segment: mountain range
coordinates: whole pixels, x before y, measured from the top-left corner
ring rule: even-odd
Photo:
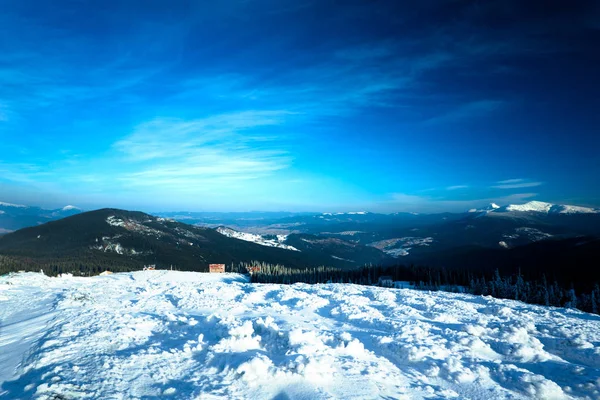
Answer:
[[[80,213],[82,210],[74,206],[69,205],[58,209],[45,209],[38,207],[28,206],[3,202],[0,202],[0,234],[6,233],[26,227],[38,225],[51,221],[59,219]]]
[[[8,259],[5,263],[12,263],[26,269],[62,265],[81,267],[86,270],[92,267],[110,266],[125,269],[139,269],[151,263],[165,269],[172,266],[176,269],[206,271],[210,263],[234,264],[238,262],[255,260],[294,267],[328,265],[344,268],[360,265],[368,259],[390,264],[391,260],[384,252],[357,244],[340,244],[331,239],[322,239],[306,235],[293,239],[297,247],[304,250],[310,247],[311,251],[301,251],[265,246],[221,234],[215,229],[190,225],[165,218],[153,216],[144,213],[113,209],[102,209],[83,213],[3,235],[0,239],[0,255]],[[360,259],[361,264],[348,260],[348,256]]]
[[[568,240],[582,238],[589,240],[600,237],[600,210],[586,207],[562,205],[533,201],[519,205],[491,206],[462,213],[421,214],[417,213],[378,214],[362,211],[342,213],[290,213],[286,212],[210,213],[185,212],[149,214],[112,209],[84,212],[72,206],[54,210],[0,203],[0,227],[6,234],[0,237],[0,255],[35,265],[86,260],[95,265],[102,263],[136,269],[146,264],[173,265],[180,269],[205,270],[209,263],[228,263],[256,260],[296,267],[325,265],[343,268],[350,268],[368,264],[388,265],[395,264],[455,264],[454,260],[465,260],[465,253],[481,255],[474,258],[481,261],[483,254],[518,254],[506,251],[539,242]],[[24,226],[30,226],[12,233],[7,232]]]

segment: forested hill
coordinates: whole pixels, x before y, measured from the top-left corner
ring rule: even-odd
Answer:
[[[18,269],[33,269],[48,268],[67,271],[95,272],[108,268],[115,270],[139,269],[146,264],[155,264],[162,268],[172,267],[183,270],[206,271],[209,263],[223,263],[228,264],[248,260],[256,260],[296,267],[316,266],[324,264],[323,255],[268,247],[224,236],[213,229],[198,227],[142,213],[115,209],[102,209],[80,214],[34,227],[23,229],[0,237],[0,272]],[[353,267],[353,263],[340,259],[329,258],[326,264],[343,268]]]

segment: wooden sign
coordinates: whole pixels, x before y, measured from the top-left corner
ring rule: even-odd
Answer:
[[[209,264],[209,272],[212,273],[224,273],[225,271],[225,264]]]
[[[258,266],[250,266],[248,267],[247,268],[247,272],[250,274],[257,273],[255,272],[260,272],[260,267]]]

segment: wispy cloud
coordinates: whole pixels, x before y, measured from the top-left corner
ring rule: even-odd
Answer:
[[[456,185],[454,186],[450,186],[446,187],[446,190],[451,190],[449,191],[455,190],[466,189],[470,187],[467,185]]]
[[[531,181],[524,179],[510,179],[496,182],[496,185],[491,186],[492,189],[516,189],[534,187],[541,186],[544,182],[535,181]]]
[[[523,182],[527,181],[524,179],[520,179],[520,178],[518,179],[509,179],[496,182],[498,184],[514,184]]]
[[[281,137],[264,133],[260,128],[281,124],[290,113],[286,111],[244,111],[242,112],[211,116],[203,119],[190,120],[168,119],[156,119],[138,126],[134,133],[115,143],[113,148],[123,156],[121,160],[128,172],[120,176],[120,180],[132,185],[143,186],[159,185],[172,188],[193,188],[197,193],[237,183],[241,181],[258,178],[288,167],[293,159],[286,150],[279,148]]]

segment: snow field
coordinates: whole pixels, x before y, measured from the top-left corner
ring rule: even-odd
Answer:
[[[0,398],[111,398],[120,399],[162,397],[168,398],[301,399],[437,398],[478,399],[539,399],[600,398],[600,317],[578,311],[525,305],[519,302],[457,294],[336,284],[318,285],[250,285],[243,276],[232,274],[206,274],[169,271],[147,271],[88,278],[51,278],[29,272],[0,277]]]

